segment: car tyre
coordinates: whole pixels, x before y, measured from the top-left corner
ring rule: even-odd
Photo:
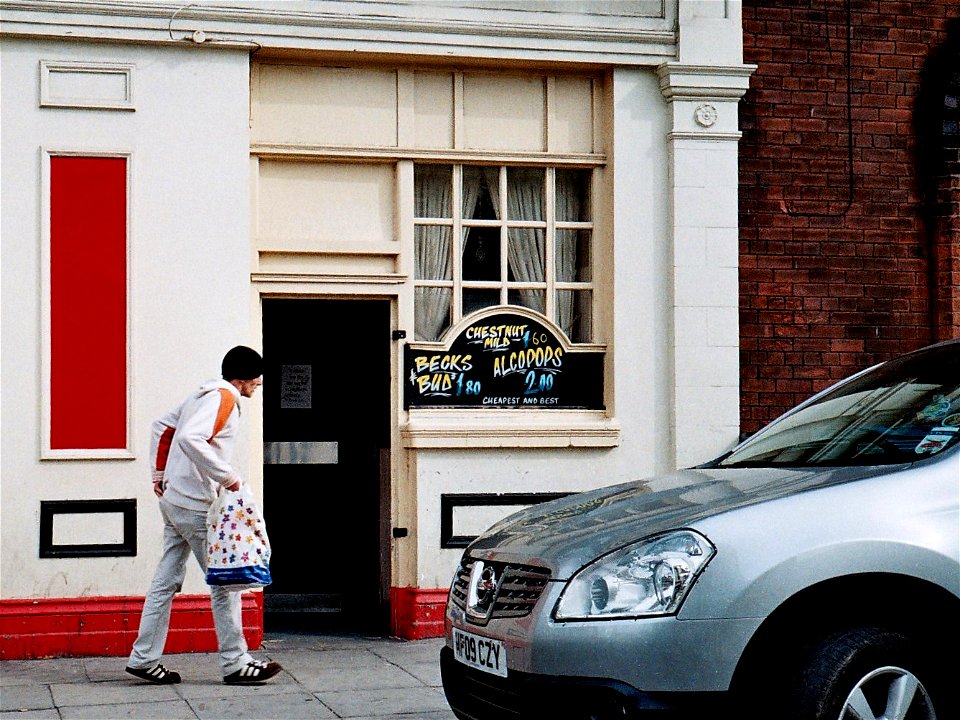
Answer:
[[[946,711],[942,706],[935,706],[935,679],[931,669],[924,664],[906,636],[880,628],[862,628],[831,635],[814,648],[794,692],[794,701],[790,703],[798,720],[933,720],[947,718]]]

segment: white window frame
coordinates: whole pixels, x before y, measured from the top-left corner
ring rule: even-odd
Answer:
[[[136,460],[132,416],[134,406],[132,348],[133,328],[132,269],[135,264],[132,256],[131,233],[133,222],[132,203],[133,153],[126,150],[115,151],[98,149],[93,150],[41,148],[41,262],[40,266],[41,328],[40,459],[44,461],[57,460]],[[121,158],[126,161],[126,255],[127,269],[126,292],[126,365],[127,375],[125,448],[51,448],[51,369],[52,359],[51,336],[51,232],[50,221],[51,199],[51,159],[55,157],[84,157]],[[97,401],[92,395],[91,402]]]
[[[119,63],[40,60],[40,99],[39,104],[41,108],[64,108],[94,110],[135,111],[133,92],[133,77],[134,65]],[[67,98],[57,97],[52,94],[50,75],[57,72],[67,74],[80,75],[113,76],[122,78],[123,92],[121,97],[77,97]]]
[[[556,315],[556,293],[563,290],[591,292],[590,327],[596,329],[596,313],[595,262],[596,234],[594,221],[576,222],[556,220],[556,171],[566,166],[546,164],[527,167],[544,168],[544,221],[512,220],[508,217],[507,171],[526,165],[509,163],[490,165],[498,168],[499,200],[498,219],[480,220],[462,218],[463,168],[476,162],[441,163],[452,167],[451,218],[414,218],[414,226],[451,227],[451,280],[414,279],[414,287],[449,288],[452,294],[452,315],[450,323],[442,335],[458,324],[463,317],[463,289],[500,290],[500,305],[509,305],[509,293],[513,290],[533,289],[545,291],[545,316],[550,322],[559,327]],[[545,261],[544,282],[519,282],[507,280],[509,230],[518,228],[544,229]],[[465,229],[474,227],[498,228],[500,233],[500,280],[463,280],[462,255]],[[567,230],[590,230],[591,281],[558,282],[555,264],[556,232]],[[591,168],[580,168],[591,173],[590,197],[592,206],[594,181]],[[591,337],[586,341],[574,344],[590,345],[596,342],[596,337]],[[589,216],[594,218],[594,210],[591,206]]]

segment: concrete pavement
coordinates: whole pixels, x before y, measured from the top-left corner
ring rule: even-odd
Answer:
[[[410,641],[364,636],[312,635],[283,632],[267,632],[262,648],[252,653],[256,658],[280,661],[285,671],[261,686],[225,686],[221,680],[216,653],[163,656],[164,665],[184,677],[181,685],[152,685],[124,673],[125,657],[102,657],[0,662],[0,720],[63,719],[95,718],[99,720],[131,719],[196,720],[298,720],[302,718],[372,720],[455,720],[442,693],[439,670],[440,639]]]

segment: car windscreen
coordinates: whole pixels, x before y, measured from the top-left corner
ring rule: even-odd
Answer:
[[[879,465],[909,463],[941,453],[960,441],[960,343],[951,343],[933,347],[883,364],[842,385],[764,429],[714,465],[719,467]]]

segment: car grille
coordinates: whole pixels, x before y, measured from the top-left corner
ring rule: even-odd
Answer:
[[[529,615],[540,597],[550,577],[549,569],[532,566],[494,562],[487,562],[486,566],[492,566],[498,578],[502,578],[498,591],[493,600],[493,606],[488,618],[515,618]],[[471,558],[464,558],[458,569],[451,592],[452,601],[462,609],[466,609],[468,585],[475,560]]]

